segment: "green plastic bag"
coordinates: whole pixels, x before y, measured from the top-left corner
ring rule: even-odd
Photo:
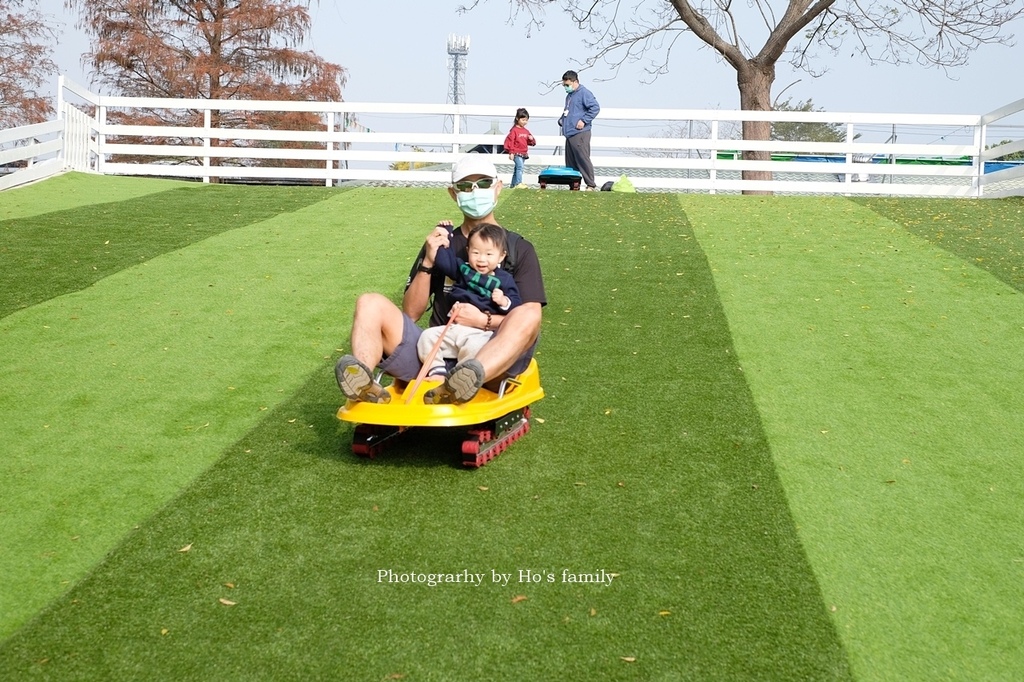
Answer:
[[[612,186],[611,191],[616,192],[636,192],[635,187],[624,173]]]

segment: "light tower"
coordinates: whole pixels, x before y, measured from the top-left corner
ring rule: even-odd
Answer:
[[[450,80],[450,85],[447,97],[447,103],[460,104],[465,103],[465,75],[468,64],[468,57],[470,42],[470,36],[461,37],[450,33],[447,43],[448,65]],[[452,122],[452,117],[445,117],[445,132],[451,132]]]

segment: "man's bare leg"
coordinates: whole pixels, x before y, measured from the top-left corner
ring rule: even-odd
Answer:
[[[375,293],[367,293],[357,297],[351,333],[351,343],[352,355],[369,367],[374,368],[385,355],[393,353],[401,341],[404,329],[404,317],[402,312],[388,297]]]
[[[539,335],[542,309],[540,303],[525,303],[510,311],[495,334],[481,349],[476,357],[484,369],[484,381],[489,381],[502,375],[536,342]]]
[[[404,317],[400,309],[387,298],[379,294],[367,293],[357,298],[352,327],[351,338],[352,354],[341,357],[336,366],[336,376],[339,386],[348,399],[380,403],[390,401],[390,395],[380,385],[373,382],[372,369],[382,360],[384,353],[391,354],[401,342],[404,326]]]
[[[537,303],[526,303],[510,311],[493,337],[481,349],[475,358],[466,360],[455,367],[442,385],[428,391],[424,396],[424,401],[431,404],[444,403],[463,403],[472,399],[480,387],[487,381],[502,375],[536,342],[539,334],[541,318],[541,306]]]

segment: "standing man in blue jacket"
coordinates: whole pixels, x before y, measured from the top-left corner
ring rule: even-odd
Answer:
[[[581,174],[587,190],[592,191],[596,188],[593,166],[590,158],[591,146],[591,124],[600,111],[600,106],[591,91],[579,83],[578,74],[570,69],[562,77],[562,83],[566,93],[565,107],[562,116],[558,122],[566,139],[565,154],[565,164]]]

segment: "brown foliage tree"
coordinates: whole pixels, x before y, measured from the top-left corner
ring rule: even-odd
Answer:
[[[81,11],[81,23],[94,38],[94,50],[84,56],[95,72],[94,80],[125,96],[231,100],[339,101],[346,76],[344,68],[300,47],[310,27],[309,0],[66,0],[66,4]],[[325,130],[318,115],[306,113],[213,111],[210,124],[216,128],[286,128],[292,130]],[[138,125],[162,125],[203,126],[203,114],[199,111],[155,110],[109,113],[110,120]],[[211,141],[214,146],[270,146],[264,143],[243,139]],[[194,144],[196,140],[173,140],[162,138],[148,143]]]
[[[38,94],[38,89],[58,71],[51,58],[52,46],[56,36],[54,24],[36,9],[36,0],[0,0],[0,128],[12,127],[45,121],[54,113],[52,98]]]
[[[1002,34],[1004,27],[1024,13],[1022,0],[751,0],[744,2],[716,0],[509,0],[512,21],[525,14],[528,31],[543,26],[543,10],[551,4],[564,10],[581,29],[588,33],[587,46],[595,52],[585,63],[586,67],[604,60],[616,67],[644,59],[648,53],[662,52],[664,58],[651,60],[646,71],[654,78],[668,72],[670,56],[679,38],[690,33],[711,49],[736,71],[741,110],[770,111],[777,63],[786,56],[794,67],[816,76],[824,72],[814,67],[818,49],[836,56],[848,40],[872,63],[916,63],[945,69],[965,64],[972,50],[985,43],[1009,43],[1011,36]],[[743,122],[744,140],[769,140],[772,122]],[[770,172],[744,172],[744,179],[770,179]],[[769,152],[744,152],[744,159],[768,159]],[[474,0],[464,12],[487,0]]]

